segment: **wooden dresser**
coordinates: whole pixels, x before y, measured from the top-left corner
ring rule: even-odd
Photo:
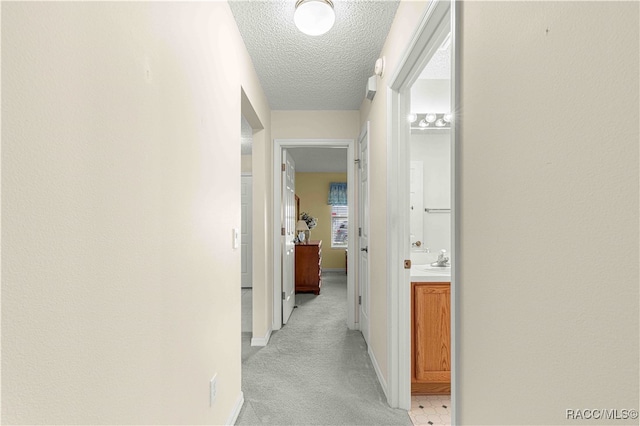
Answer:
[[[317,295],[320,293],[321,283],[322,240],[311,240],[306,244],[299,244],[295,246],[295,289],[296,293],[301,292],[313,292]]]
[[[450,394],[451,368],[450,355],[450,282],[412,282],[412,367],[412,381],[411,386],[412,394]]]

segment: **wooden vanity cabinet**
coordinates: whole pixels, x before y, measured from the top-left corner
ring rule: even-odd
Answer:
[[[305,244],[299,244],[295,246],[295,289],[296,293],[301,292],[314,292],[317,296],[320,292],[321,284],[321,278],[322,244],[322,240],[311,240]]]
[[[433,283],[427,282],[412,282],[412,326],[411,355],[412,363],[411,367],[412,379],[411,388],[412,394],[450,394],[451,386],[451,355],[450,344],[451,340],[450,315],[450,282]]]

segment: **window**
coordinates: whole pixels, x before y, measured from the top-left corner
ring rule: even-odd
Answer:
[[[332,232],[331,247],[335,248],[348,247],[348,205],[341,206],[333,205],[331,208],[331,228]]]

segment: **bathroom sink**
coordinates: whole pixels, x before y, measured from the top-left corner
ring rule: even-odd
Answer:
[[[451,268],[451,266],[446,266],[442,267],[438,266],[433,266],[429,264],[425,264],[427,265],[417,265],[416,267],[419,269],[427,271],[437,271],[450,272]]]
[[[451,267],[441,267],[433,266],[429,263],[425,264],[416,264],[412,265],[411,270],[411,282],[432,282],[449,281],[451,276]]]

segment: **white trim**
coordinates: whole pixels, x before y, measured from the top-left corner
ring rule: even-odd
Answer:
[[[387,217],[388,265],[387,275],[388,387],[389,391],[387,398],[391,406],[410,410],[411,398],[411,342],[410,327],[411,303],[409,271],[404,269],[402,260],[410,258],[409,222],[408,209],[400,208],[409,204],[409,176],[410,132],[405,120],[410,109],[408,92],[422,70],[444,39],[451,26],[452,6],[455,0],[434,0],[427,7],[409,43],[398,64],[389,84],[387,118],[388,122],[387,147],[388,156],[387,163]],[[455,300],[452,295],[452,340],[455,334]],[[452,342],[452,359],[456,359],[455,342]],[[453,274],[451,288],[455,292],[455,274]],[[452,91],[457,81],[452,75]],[[456,405],[454,405],[454,416],[452,421],[455,425]],[[451,370],[455,370],[457,363],[453,361]],[[455,399],[455,390],[452,386],[452,398]],[[452,173],[456,173],[455,162],[452,167]],[[457,105],[453,97],[452,110]],[[454,256],[457,268],[460,260]],[[452,239],[452,253],[456,240]],[[458,39],[452,34],[454,42]],[[452,228],[456,227],[457,221]]]
[[[400,349],[396,331],[401,329],[397,323],[398,317],[397,307],[398,303],[393,283],[401,281],[395,276],[398,270],[392,266],[400,263],[400,254],[396,248],[400,245],[396,242],[399,234],[395,228],[397,209],[399,201],[394,179],[392,177],[393,171],[397,169],[397,146],[393,140],[400,122],[400,118],[396,118],[397,113],[397,97],[389,87],[387,92],[387,119],[388,123],[387,146],[387,242],[388,246],[387,255],[387,332],[388,339],[387,346],[389,390],[387,394],[387,401],[391,407],[404,407],[399,402],[399,380],[403,375],[398,370],[405,364],[400,362]]]
[[[461,179],[461,166],[459,144],[460,126],[461,122],[459,113],[460,101],[460,67],[461,51],[460,47],[461,15],[458,8],[462,6],[457,1],[452,1],[451,8],[451,47],[452,51],[451,68],[452,72],[451,81],[451,92],[452,110],[457,113],[451,131],[451,198],[452,202],[451,209],[452,224],[451,229],[451,253],[453,260],[451,282],[451,326],[451,402],[453,408],[451,414],[452,424],[458,424],[458,417],[461,410],[459,406],[459,359],[460,353],[459,349],[460,327],[462,321],[457,321],[461,313],[460,306],[460,266],[462,261],[457,250],[461,245],[460,240],[461,236],[458,230],[461,223],[461,196],[462,192],[460,187]]]
[[[273,190],[273,213],[272,231],[273,243],[272,247],[273,255],[273,309],[272,330],[279,330],[282,326],[281,280],[280,237],[281,226],[280,221],[281,188],[280,181],[281,176],[282,148],[307,148],[311,147],[346,148],[348,165],[347,171],[349,215],[348,222],[351,229],[355,219],[355,194],[354,190],[355,176],[355,139],[274,139],[273,148],[273,162],[272,166],[273,176],[272,186]],[[347,274],[347,302],[348,306],[347,317],[347,327],[352,330],[357,328],[355,318],[356,302],[354,274]],[[348,248],[355,247],[356,242],[354,233],[350,232],[348,236]],[[355,270],[355,261],[351,255],[348,259],[348,269]]]
[[[242,391],[241,390],[234,406],[225,423],[225,425],[235,425],[236,422],[244,403],[244,396]]]
[[[251,342],[251,346],[265,346],[269,343],[270,337],[272,333],[272,329],[270,327],[264,337],[252,337]]]
[[[388,389],[387,384],[381,371],[378,363],[370,346],[368,348],[368,353],[370,357],[375,372],[379,382],[385,395],[388,400]]]
[[[451,5],[455,0],[432,0],[424,12],[411,40],[398,63],[394,74],[390,80],[389,87],[396,92],[406,89],[410,89],[413,84],[418,78],[425,65],[437,50],[446,37],[446,34],[440,35],[444,28],[451,26],[449,21],[443,20],[450,11]]]

